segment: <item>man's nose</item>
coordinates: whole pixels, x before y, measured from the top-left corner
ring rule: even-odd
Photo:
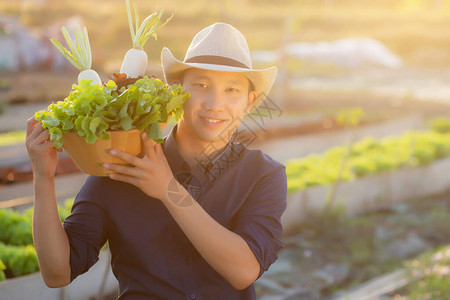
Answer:
[[[210,110],[219,110],[219,111],[224,109],[224,99],[223,95],[220,91],[220,90],[213,88],[215,89],[210,89],[210,91],[207,96],[204,103],[203,104],[205,109]]]

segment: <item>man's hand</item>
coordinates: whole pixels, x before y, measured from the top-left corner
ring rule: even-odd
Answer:
[[[27,124],[26,146],[32,165],[33,172],[35,176],[48,177],[53,177],[55,174],[58,161],[57,151],[61,152],[62,148],[58,150],[54,148],[54,142],[50,141],[50,135],[48,130],[42,128],[42,124],[33,117],[28,119]]]
[[[167,188],[170,182],[174,177],[160,144],[155,143],[144,133],[141,134],[145,149],[145,154],[143,158],[138,157],[116,149],[111,149],[110,154],[123,160],[132,166],[128,166],[116,164],[104,164],[103,167],[114,172],[108,176],[112,179],[129,183],[139,188],[149,196],[162,200],[167,198]]]

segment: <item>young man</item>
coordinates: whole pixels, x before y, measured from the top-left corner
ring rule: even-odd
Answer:
[[[243,144],[231,142],[231,135],[244,116],[261,102],[273,83],[277,72],[275,67],[264,70],[252,70],[250,54],[245,38],[238,30],[228,24],[216,23],[202,30],[194,37],[183,62],[176,60],[166,47],[162,52],[162,64],[167,83],[180,82],[191,96],[184,106],[184,116],[167,137],[163,145],[155,144],[144,134],[145,156],[141,158],[115,150],[110,153],[128,162],[131,166],[104,164],[105,168],[114,171],[109,177],[89,176],[76,198],[71,214],[62,226],[57,213],[54,186],[54,176],[57,160],[56,151],[48,141],[49,135],[33,118],[28,121],[27,147],[32,161],[35,178],[35,212],[33,224],[34,239],[42,274],[48,287],[65,286],[80,274],[85,272],[97,261],[100,248],[108,241],[112,256],[112,268],[120,286],[120,299],[255,299],[254,281],[275,261],[282,244],[280,240],[282,229],[280,218],[286,207],[287,184],[284,166],[258,150],[249,150]]]

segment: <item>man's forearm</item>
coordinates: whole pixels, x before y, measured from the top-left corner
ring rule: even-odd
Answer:
[[[208,263],[237,289],[244,289],[256,279],[259,273],[260,267],[256,258],[246,242],[242,237],[222,226],[209,215],[189,194],[180,184],[181,193],[185,196],[181,203],[176,199],[172,199],[169,195],[163,202],[180,227],[197,250]]]
[[[35,200],[33,220],[33,237],[42,276],[46,284],[51,287],[57,287],[67,285],[70,281],[70,248],[67,236],[65,232],[59,216],[57,207],[54,184],[54,178],[43,178],[35,177]]]

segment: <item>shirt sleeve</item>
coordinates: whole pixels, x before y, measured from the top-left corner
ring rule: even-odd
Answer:
[[[281,216],[285,210],[287,205],[287,182],[285,168],[282,164],[281,166],[261,178],[254,187],[246,203],[241,209],[238,215],[233,231],[241,236],[247,243],[257,259],[260,265],[260,272],[258,278],[263,274],[278,257],[279,250],[284,246],[281,240],[282,231]]]
[[[100,250],[106,241],[106,214],[100,202],[102,198],[102,187],[97,184],[100,179],[95,177],[90,176],[82,187],[74,202],[71,213],[65,220],[63,225],[68,237],[70,245],[71,282],[79,275],[88,271],[90,267],[96,263],[99,259],[99,254]]]

